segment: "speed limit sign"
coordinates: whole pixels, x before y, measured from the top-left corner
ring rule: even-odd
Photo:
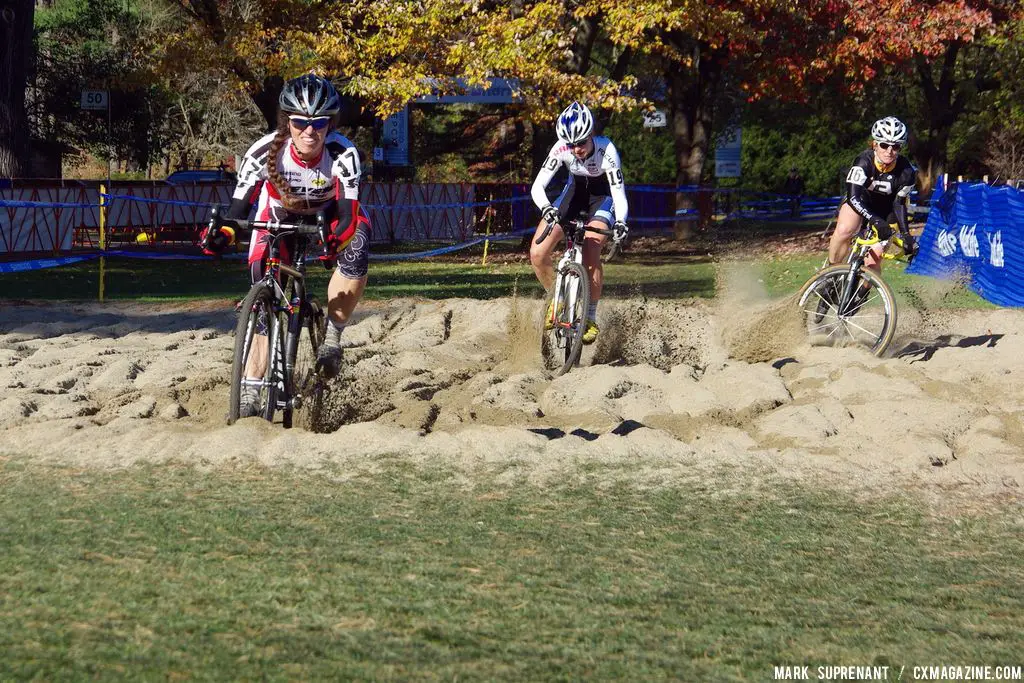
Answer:
[[[106,110],[108,107],[108,92],[105,90],[83,90],[81,97],[81,108],[93,110]]]

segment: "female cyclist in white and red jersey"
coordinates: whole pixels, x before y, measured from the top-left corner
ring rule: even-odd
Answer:
[[[588,226],[606,229],[612,228],[617,242],[629,232],[625,222],[628,210],[620,161],[616,148],[608,138],[593,135],[594,119],[588,107],[574,101],[558,118],[555,129],[559,140],[550,151],[532,186],[531,196],[543,215],[531,244],[530,259],[537,278],[549,293],[552,289],[555,277],[552,253],[564,234],[558,223],[585,212]],[[583,247],[583,262],[590,276],[591,298],[583,340],[585,344],[594,343],[599,331],[596,321],[596,314],[603,283],[603,269],[599,254],[607,236],[587,232]],[[556,171],[563,165],[569,169],[568,181],[553,204],[548,201],[546,189]],[[556,224],[548,236],[538,245],[536,241],[549,224]],[[550,305],[546,320],[554,320]]]
[[[255,221],[278,220],[284,222],[314,221],[318,212],[325,212],[330,227],[323,259],[337,259],[337,266],[328,285],[328,325],[318,361],[327,376],[337,375],[341,358],[340,337],[366,286],[371,224],[359,206],[358,196],[361,171],[358,151],[349,140],[334,130],[335,119],[341,108],[340,96],[330,82],[311,73],[289,81],[283,87],[279,100],[278,128],[251,145],[241,165],[231,205],[224,216],[228,224],[203,238],[202,245],[206,253],[217,254],[234,241],[230,219],[247,219],[254,201],[256,205]],[[264,273],[268,234],[265,230],[254,230],[250,241],[249,264],[252,281],[259,281]],[[265,369],[247,367],[246,374],[258,378]],[[243,396],[242,417],[247,415],[246,396]],[[288,259],[286,243],[282,249],[282,258]]]

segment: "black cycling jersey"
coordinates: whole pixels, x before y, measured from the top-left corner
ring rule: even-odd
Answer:
[[[916,184],[916,171],[911,163],[904,156],[898,156],[892,169],[887,171],[879,170],[875,163],[875,153],[871,148],[859,155],[850,169],[847,178],[847,195],[846,200],[853,209],[866,220],[877,218],[887,220],[894,215],[902,233],[907,230],[906,209],[905,200],[914,189]]]

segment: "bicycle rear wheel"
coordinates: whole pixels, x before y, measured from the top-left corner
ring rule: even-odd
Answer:
[[[847,295],[850,266],[841,264],[828,267],[820,271],[805,284],[801,292],[799,303],[811,343],[836,346],[855,345],[866,347],[876,356],[882,355],[891,343],[896,328],[897,314],[895,299],[890,287],[875,272],[862,268],[857,273],[852,295]]]
[[[245,417],[253,413],[271,421],[277,408],[279,389],[276,379],[277,367],[274,356],[280,353],[281,327],[276,311],[274,291],[264,282],[257,282],[250,290],[239,306],[239,317],[235,331],[235,343],[229,403],[228,424],[233,424],[243,413],[242,399],[250,395],[257,397],[255,404],[245,406]]]
[[[291,428],[293,421],[293,409],[299,409],[301,426],[310,431],[315,431],[320,421],[324,381],[317,370],[317,356],[325,334],[325,314],[316,298],[311,296],[303,306],[297,334],[289,334],[288,349],[288,357],[292,370],[290,374],[289,392],[292,402],[292,407],[286,408],[283,414],[283,423],[286,428]]]
[[[582,340],[586,325],[586,317],[589,301],[589,279],[585,269],[580,263],[568,263],[561,273],[559,297],[560,305],[556,311],[553,329],[546,333],[548,347],[547,355],[550,368],[555,370],[557,375],[565,374],[578,362],[582,348]]]

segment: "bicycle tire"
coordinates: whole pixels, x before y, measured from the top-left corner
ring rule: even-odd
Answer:
[[[573,262],[566,265],[562,274],[562,300],[566,302],[558,318],[563,334],[567,334],[563,364],[557,375],[566,374],[578,361],[581,354],[589,304],[589,277],[587,271],[581,264]]]
[[[325,314],[316,298],[311,296],[303,305],[297,337],[290,334],[287,347],[289,363],[292,368],[289,384],[289,395],[293,401],[299,397],[300,424],[309,431],[315,431],[320,421],[324,382],[317,369],[317,357],[325,335]],[[293,408],[287,408],[283,414],[283,423],[286,429],[293,426]]]
[[[256,413],[271,422],[277,406],[277,383],[273,380],[274,364],[274,344],[270,343],[272,334],[277,331],[274,291],[263,281],[254,284],[239,306],[239,317],[236,326],[229,405],[228,424],[232,424],[240,418],[241,389],[246,367],[253,347],[253,342],[259,331],[261,313],[263,318],[267,342],[265,351],[267,355],[265,375],[270,373],[271,379],[262,383],[260,393],[260,408]]]
[[[898,316],[895,298],[889,285],[873,271],[863,268],[858,271],[854,297],[863,296],[859,302],[844,300],[850,265],[840,264],[824,268],[807,281],[800,291],[799,304],[804,316],[805,327],[812,343],[819,342],[824,335],[824,341],[832,345],[855,344],[865,346],[876,356],[881,356],[886,351],[894,336]],[[868,286],[867,290],[861,289],[865,282]]]

